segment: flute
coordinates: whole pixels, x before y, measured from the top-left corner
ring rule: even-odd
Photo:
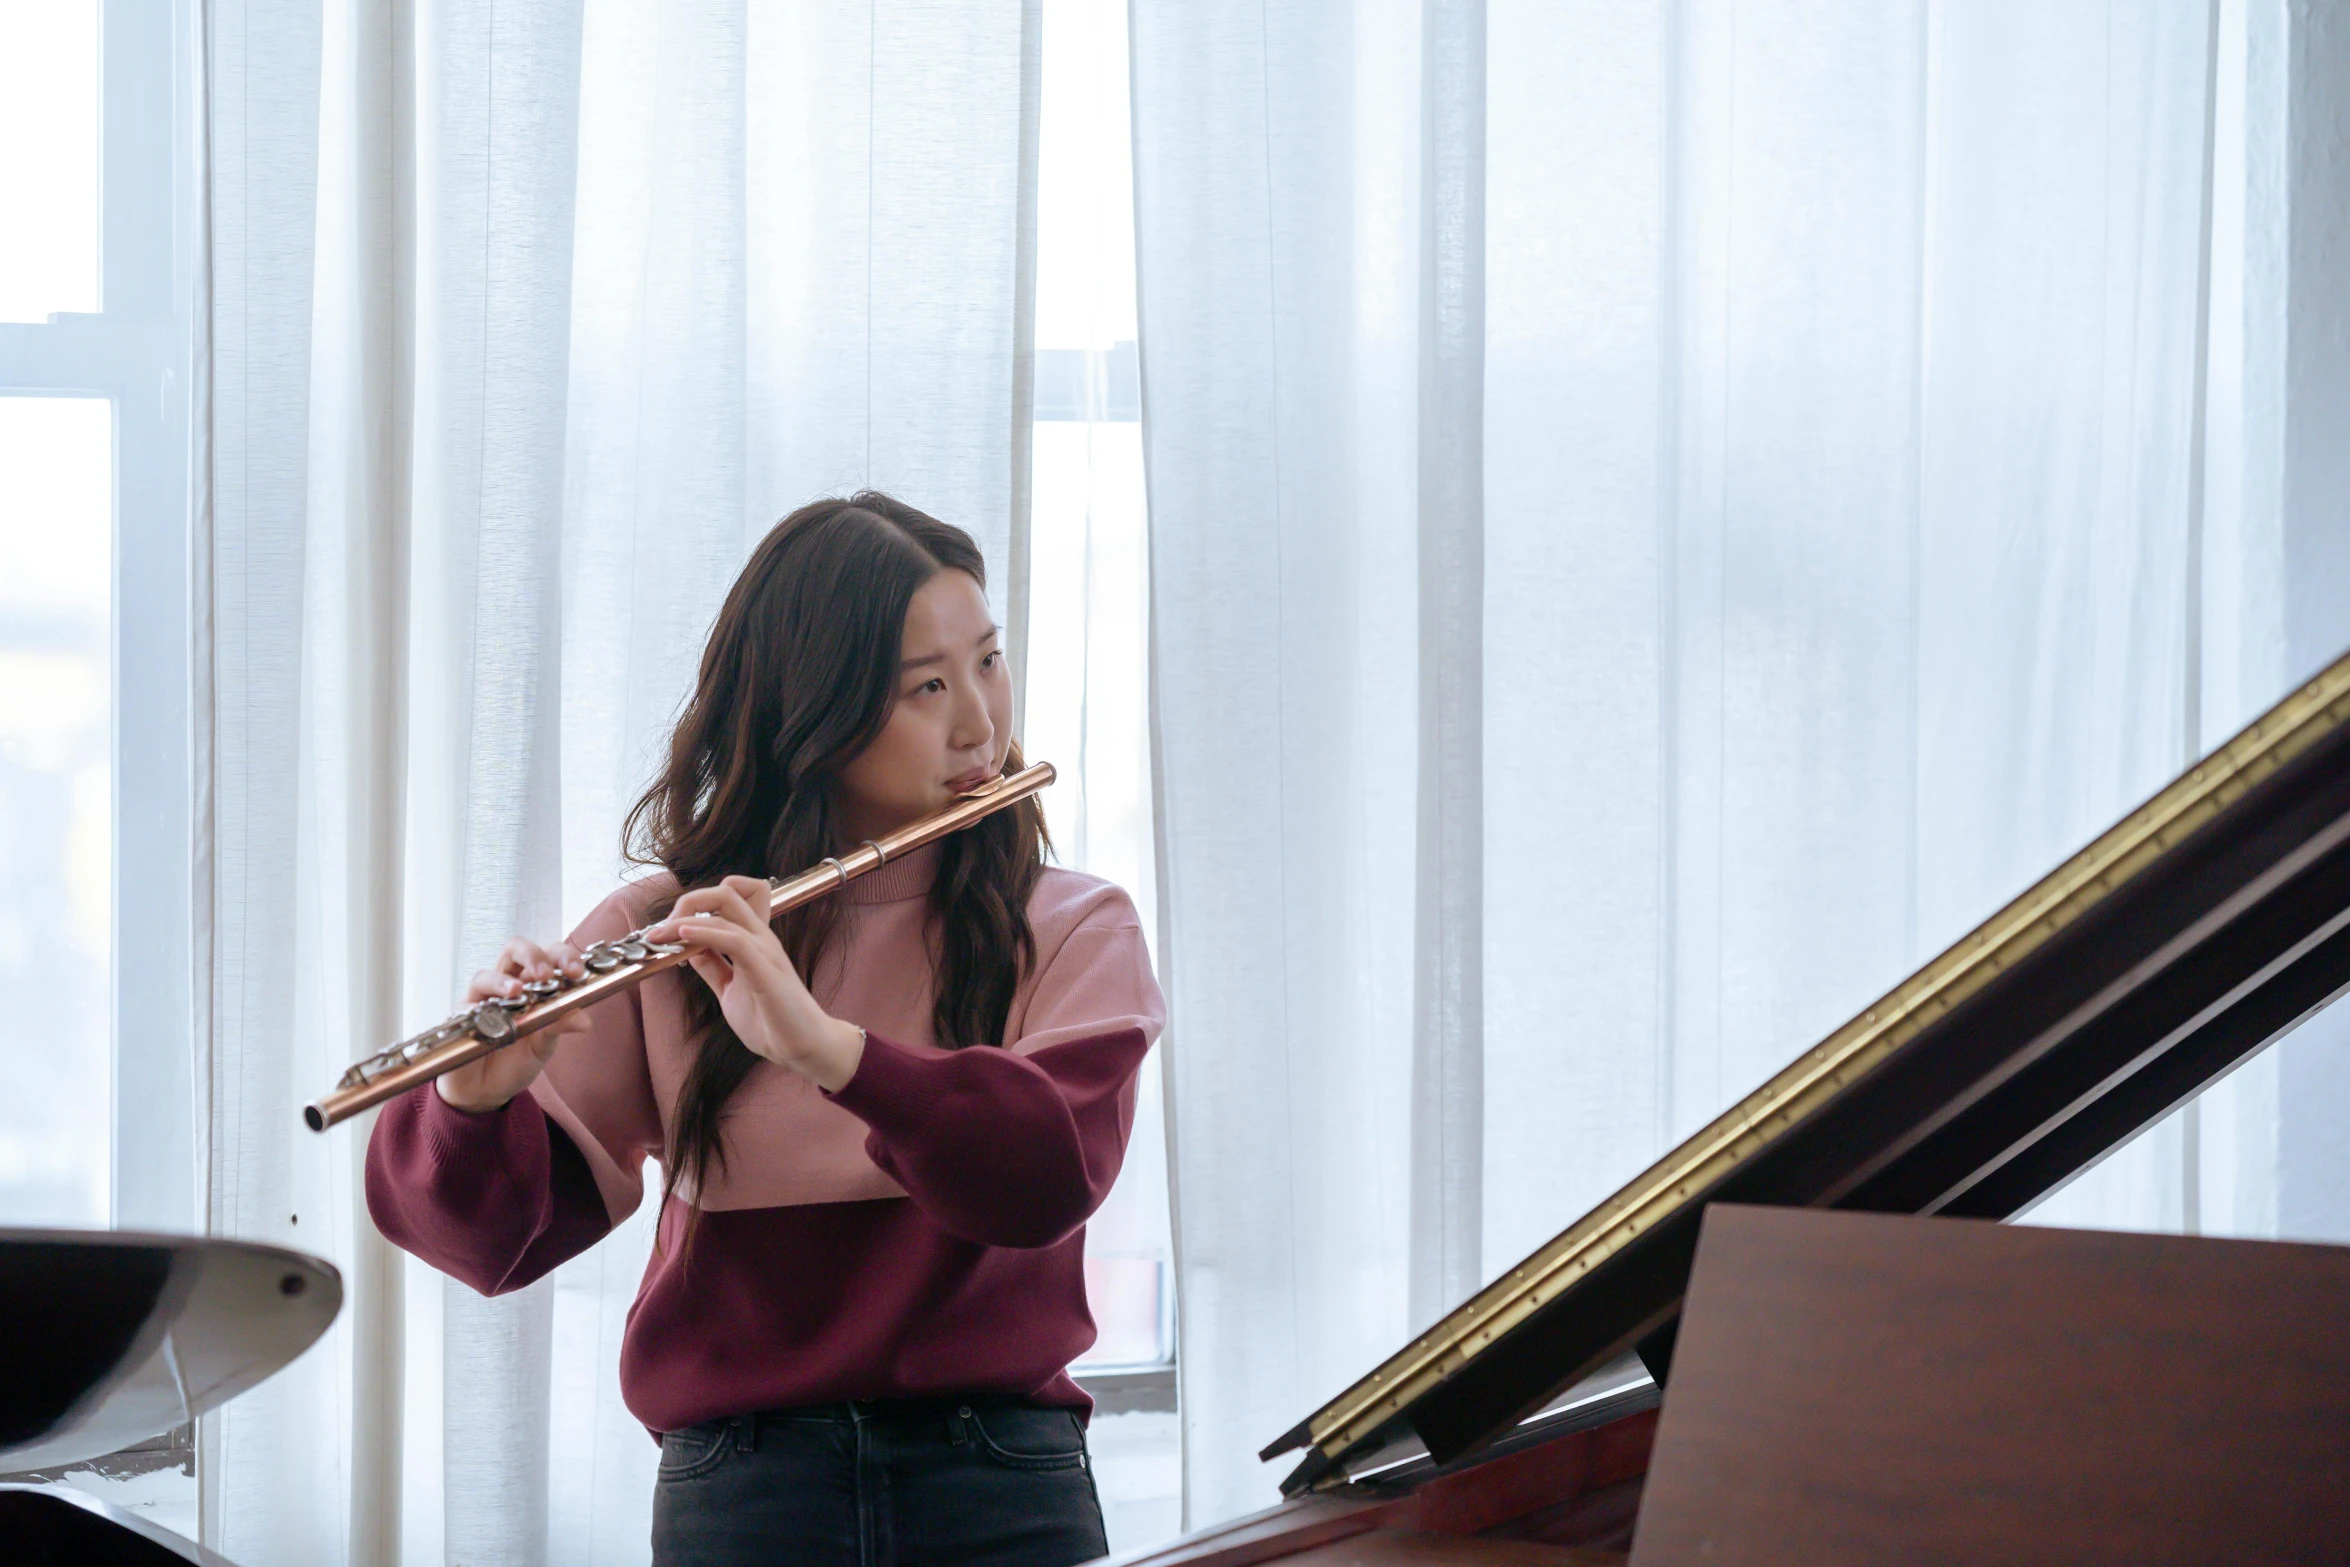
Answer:
[[[649,941],[645,927],[615,939],[593,943],[579,955],[586,975],[575,981],[561,975],[523,985],[524,996],[486,998],[425,1031],[360,1060],[346,1070],[332,1091],[302,1110],[304,1122],[316,1133],[529,1035],[572,1012],[588,1007],[687,960],[685,946]],[[771,918],[813,901],[902,855],[967,827],[1042,790],[1055,780],[1052,764],[1039,762],[961,797],[941,811],[791,877],[769,880]]]

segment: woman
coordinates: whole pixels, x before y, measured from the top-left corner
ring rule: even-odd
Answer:
[[[688,945],[690,963],[385,1106],[368,1149],[369,1209],[388,1238],[487,1294],[521,1287],[592,1244],[640,1203],[645,1158],[663,1166],[659,1236],[621,1347],[621,1385],[630,1410],[662,1438],[652,1543],[662,1567],[730,1567],[738,1562],[1074,1564],[1107,1551],[1082,1433],[1090,1404],[1065,1369],[1094,1339],[1082,1282],[1082,1227],[1115,1178],[1132,1120],[1136,1072],[1164,1017],[1131,901],[1114,885],[1043,864],[1044,822],[1033,801],[1009,808],[769,925],[765,881],[878,838],[1021,764],[1009,733],[1012,688],[967,534],[871,492],[803,507],[762,542],[723,605],[660,779],[630,814],[630,851],[663,873],[620,888],[554,949],[514,940],[468,990],[469,1003],[579,968],[578,948],[660,919],[655,937]]]

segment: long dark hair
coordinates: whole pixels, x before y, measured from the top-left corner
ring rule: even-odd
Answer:
[[[755,549],[717,616],[691,697],[673,732],[666,767],[628,815],[623,849],[634,862],[666,867],[682,892],[734,875],[790,875],[852,847],[842,836],[834,790],[837,773],[881,733],[894,707],[906,614],[914,594],[940,570],[962,571],[985,587],[983,556],[967,533],[888,496],[871,490],[808,504],[783,519]],[[1026,910],[1048,844],[1041,810],[1031,798],[945,840],[932,887],[935,1043],[948,1048],[1001,1044],[1017,983],[1036,958]],[[724,1108],[758,1060],[728,1025],[710,988],[686,979],[689,1024],[699,1047],[681,1089],[664,1159],[663,1203],[689,1178],[699,1193],[712,1163],[725,1170]],[[840,916],[838,899],[823,899],[780,917],[777,934],[802,979],[808,982]],[[1023,765],[1014,745],[1006,771]]]

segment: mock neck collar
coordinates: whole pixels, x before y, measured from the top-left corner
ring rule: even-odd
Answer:
[[[908,851],[849,883],[838,895],[852,903],[867,904],[898,902],[927,896],[934,882],[941,848],[936,842]]]

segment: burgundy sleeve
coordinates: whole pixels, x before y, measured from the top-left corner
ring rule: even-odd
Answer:
[[[1038,976],[1016,1047],[945,1050],[905,1045],[869,1034],[856,1074],[832,1098],[868,1123],[867,1152],[944,1230],[982,1244],[1030,1248],[1055,1245],[1081,1226],[1106,1196],[1120,1166],[1133,1117],[1136,1074],[1164,1015],[1138,928],[1129,921],[1079,926]]]
[[[612,1222],[586,1157],[530,1094],[521,1094],[497,1111],[477,1114],[456,1110],[428,1083],[384,1105],[371,1136],[364,1174],[369,1212],[385,1237],[487,1296],[521,1288],[601,1239]]]
[[[364,1184],[370,1213],[386,1238],[487,1295],[520,1288],[593,1244],[641,1202],[643,1159],[661,1144],[661,1123],[647,1068],[641,995],[633,988],[587,1010],[585,1031],[565,1039],[530,1089],[496,1112],[473,1114],[450,1107],[428,1083],[383,1107],[370,1138]],[[572,936],[575,947],[633,929],[649,893],[642,884],[616,892],[586,918]]]

